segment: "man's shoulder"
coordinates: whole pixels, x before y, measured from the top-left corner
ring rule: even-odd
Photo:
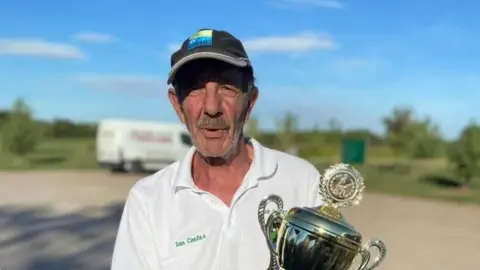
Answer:
[[[309,206],[316,206],[322,204],[322,200],[320,196],[318,196],[319,190],[319,182],[321,175],[318,169],[311,163],[305,159],[291,154],[272,149],[268,149],[269,155],[274,156],[277,162],[277,170],[275,176],[277,181],[271,182],[280,187],[285,197],[292,196],[290,201],[295,202],[293,205],[303,204]]]
[[[270,152],[273,156],[274,155],[277,160],[278,164],[281,166],[286,166],[291,167],[297,169],[318,172],[317,168],[311,163],[305,159],[302,158],[288,153],[273,149],[269,148],[265,149]]]
[[[149,198],[150,197],[156,197],[158,194],[168,190],[171,185],[172,179],[176,176],[179,166],[179,162],[177,161],[160,170],[155,173],[145,177],[137,181],[133,186],[130,191],[138,194],[143,197]]]

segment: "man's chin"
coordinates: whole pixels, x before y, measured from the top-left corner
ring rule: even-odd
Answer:
[[[215,159],[227,158],[231,152],[232,148],[232,146],[231,142],[227,144],[220,142],[208,142],[208,141],[200,144],[196,147],[197,151],[204,157],[209,158],[217,158]]]
[[[197,147],[197,150],[203,157],[208,158],[215,159],[219,159],[226,158],[228,155],[230,151],[229,151],[230,149],[207,149],[198,149]]]

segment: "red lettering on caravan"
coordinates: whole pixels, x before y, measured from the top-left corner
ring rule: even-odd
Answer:
[[[144,142],[166,143],[170,143],[172,141],[170,137],[162,134],[156,134],[152,132],[148,131],[132,131],[131,133],[131,137],[132,139]]]

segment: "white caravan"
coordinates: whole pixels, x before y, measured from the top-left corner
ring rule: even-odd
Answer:
[[[158,170],[182,158],[192,145],[191,137],[184,125],[157,122],[122,119],[105,119],[99,123],[97,130],[96,143],[96,150],[97,160],[102,167],[107,168],[113,172],[131,172],[154,171]]]

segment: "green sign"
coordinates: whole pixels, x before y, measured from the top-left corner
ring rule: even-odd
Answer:
[[[342,162],[345,163],[355,165],[360,165],[365,163],[366,147],[366,140],[362,139],[348,139],[346,138],[342,140]]]

